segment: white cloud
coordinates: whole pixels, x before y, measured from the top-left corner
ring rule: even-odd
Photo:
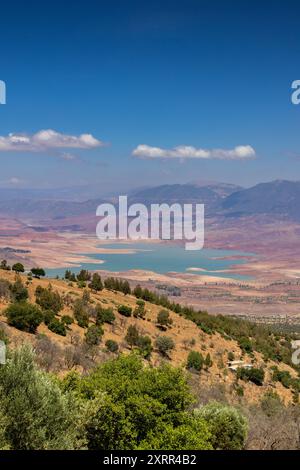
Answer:
[[[104,145],[103,142],[95,138],[90,134],[82,134],[78,136],[69,135],[60,133],[50,129],[48,130],[42,130],[32,135],[26,134],[17,134],[11,133],[7,136],[0,136],[0,152],[8,151],[21,152],[25,152],[29,151],[34,152],[44,152],[53,149],[71,148],[86,149],[93,149]]]
[[[224,149],[208,149],[196,148],[192,146],[180,146],[169,149],[165,149],[157,147],[148,146],[143,144],[136,147],[133,152],[133,155],[139,158],[150,159],[202,159],[240,160],[254,158],[256,155],[255,150],[249,145],[237,146],[233,149],[228,150]]]
[[[23,181],[17,177],[11,177],[8,181],[8,183],[14,185],[18,185],[22,183]]]

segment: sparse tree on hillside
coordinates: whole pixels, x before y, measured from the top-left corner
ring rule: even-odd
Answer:
[[[85,334],[85,339],[86,343],[90,346],[94,346],[99,345],[102,337],[104,333],[103,329],[99,326],[95,325],[90,325],[92,326],[89,326]]]
[[[122,305],[121,304],[118,308],[118,312],[122,315],[126,317],[130,317],[132,314],[132,308],[128,306]]]
[[[0,265],[0,269],[9,271],[10,269],[11,271],[11,267],[7,264],[7,259],[6,261],[5,259],[1,261]]]
[[[43,268],[35,267],[31,269],[31,272],[34,277],[39,279],[40,277],[44,277],[46,274]]]
[[[89,285],[89,287],[92,291],[97,292],[101,291],[103,289],[103,285],[102,282],[101,277],[98,273],[94,273],[92,277],[92,279]]]
[[[157,316],[157,325],[160,329],[165,330],[172,325],[173,322],[170,316],[170,314],[168,310],[163,309],[162,311],[161,309]]]
[[[51,310],[57,314],[63,307],[63,301],[61,297],[57,291],[53,291],[51,284],[48,284],[50,285],[46,288],[40,287],[42,286],[37,286],[35,293],[36,297],[36,303],[42,307],[42,309],[47,310]]]
[[[140,285],[139,284],[134,288],[133,293],[136,296],[134,297],[141,298],[142,296],[142,289]]]
[[[159,352],[164,356],[168,357],[168,353],[174,349],[175,348],[175,344],[172,338],[167,336],[159,336],[156,340],[155,345]]]
[[[29,296],[28,291],[28,290],[23,284],[20,276],[16,274],[16,279],[14,283],[10,286],[11,298],[13,302],[22,302],[27,300]]]
[[[201,353],[200,353],[196,351],[190,351],[189,355],[188,353],[187,364],[187,369],[192,370],[199,372],[201,371],[204,363],[204,359]]]
[[[88,270],[82,269],[77,275],[77,277],[76,275],[78,281],[81,281],[86,282],[90,280],[91,279],[91,275]]]
[[[125,340],[131,348],[132,350],[132,347],[137,345],[139,337],[139,333],[136,326],[134,325],[130,325],[127,330],[126,337],[125,335]]]
[[[13,264],[12,269],[14,271],[17,273],[22,273],[26,270],[25,269],[23,264],[18,262],[18,263]]]

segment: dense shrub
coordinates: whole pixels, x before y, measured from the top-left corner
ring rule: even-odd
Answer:
[[[73,307],[73,311],[74,317],[80,327],[85,328],[87,328],[89,323],[89,317],[86,306],[83,300],[81,299],[77,299],[74,303]]]
[[[159,328],[163,329],[167,329],[173,322],[170,316],[170,314],[168,310],[163,309],[162,311],[161,309],[157,316],[157,324]]]
[[[168,356],[168,354],[175,346],[175,344],[171,337],[165,336],[159,336],[156,340],[155,345],[158,350],[162,355],[167,356]]]
[[[253,351],[253,347],[250,339],[245,337],[241,337],[238,342],[239,346],[243,351],[247,353],[251,353]]]
[[[10,354],[6,365],[0,367],[0,392],[1,396],[0,409],[0,446],[1,444],[1,431],[7,448],[19,450],[72,449],[81,447],[81,437],[83,433],[80,407],[71,393],[62,391],[57,382],[50,375],[38,370],[35,364],[34,355],[29,346],[23,346]]]
[[[134,325],[130,325],[127,330],[126,337],[125,335],[125,340],[131,348],[134,346],[136,346],[138,341],[139,335],[139,333],[136,326]]]
[[[63,302],[58,292],[54,291],[53,290],[51,285],[50,285],[46,288],[41,287],[43,286],[37,286],[35,293],[36,297],[36,303],[42,307],[42,309],[47,310],[51,310],[57,314],[63,307]]]
[[[247,421],[240,411],[230,406],[215,402],[212,402],[195,411],[196,415],[203,418],[208,423],[212,436],[211,441],[214,449],[219,450],[239,450],[243,449],[246,438],[247,437],[248,427]]]
[[[61,322],[68,326],[72,324],[73,322],[73,318],[71,316],[67,315],[63,315],[61,318]]]
[[[103,329],[99,326],[95,325],[90,325],[92,326],[89,326],[85,334],[85,342],[90,346],[94,346],[100,344],[101,339],[104,333]]]
[[[105,323],[112,324],[115,320],[115,315],[112,308],[103,308],[99,303],[96,307],[95,312],[96,310],[96,322],[97,324],[101,324]]]
[[[109,339],[111,340],[107,340],[105,344],[106,347],[109,352],[117,352],[119,348],[118,343],[116,341]]]
[[[66,328],[65,324],[58,319],[57,318],[53,318],[48,324],[48,326],[49,330],[57,334],[62,336],[66,336]]]
[[[247,422],[240,412],[228,406],[215,403],[205,406],[194,412],[192,406],[194,399],[187,382],[187,377],[180,368],[174,368],[165,364],[157,368],[145,367],[142,360],[134,354],[124,355],[102,364],[91,372],[83,376],[73,371],[69,373],[61,380],[39,370],[36,365],[34,356],[30,347],[25,346],[9,354],[7,364],[0,367],[0,449],[74,449],[87,448],[91,450],[133,450],[138,449],[173,450],[238,449],[243,448],[247,432]],[[105,342],[109,347],[116,344],[113,340]]]
[[[5,314],[8,320],[8,324],[21,330],[31,333],[35,333],[37,328],[43,320],[43,315],[40,309],[35,305],[25,302],[20,302],[18,303],[13,303],[5,310]]]
[[[128,306],[122,305],[121,304],[118,308],[118,312],[122,315],[126,317],[130,317],[132,314],[132,308]]]
[[[282,371],[275,367],[274,369],[273,376],[274,377],[272,377],[274,381],[278,381],[286,388],[290,388],[293,382],[292,377],[289,371]]]
[[[137,346],[140,353],[145,359],[149,359],[150,356],[153,348],[152,347],[152,342],[150,337],[148,336],[139,335],[136,346]]]
[[[237,372],[237,377],[243,380],[248,380],[259,386],[263,385],[264,379],[264,370],[260,368],[256,368],[252,367],[253,368],[239,368]]]
[[[146,312],[145,309],[145,302],[142,300],[137,300],[136,305],[136,306],[133,312],[133,316],[136,318],[140,318],[144,319],[145,317]]]
[[[18,275],[14,283],[10,285],[11,299],[14,302],[22,302],[27,300],[29,296],[28,291],[28,290],[23,284],[21,279]]]
[[[204,363],[204,359],[201,353],[200,353],[196,351],[190,351],[189,355],[188,353],[187,364],[187,368],[191,370],[196,370],[194,371],[200,372],[202,368]]]
[[[43,319],[44,323],[48,326],[50,322],[52,322],[55,318],[56,317],[55,312],[54,312],[51,310],[47,310],[43,311]]]

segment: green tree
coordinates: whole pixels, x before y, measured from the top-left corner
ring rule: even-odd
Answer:
[[[148,438],[153,435],[157,436],[168,425],[175,428],[187,422],[188,410],[193,400],[184,374],[181,369],[173,368],[165,365],[158,368],[144,367],[141,359],[133,353],[127,356],[121,355],[116,359],[107,362],[101,365],[93,372],[82,380],[80,386],[80,392],[84,397],[95,400],[95,411],[87,425],[88,449],[104,449],[127,450],[139,448],[142,441],[148,442]],[[100,400],[97,405],[97,399],[100,395]]]
[[[230,361],[230,362],[234,360],[235,359],[235,355],[234,354],[232,351],[229,351],[227,357],[228,355],[228,361]]]
[[[1,261],[0,265],[0,269],[9,271],[10,269],[11,271],[11,267],[8,265],[7,260],[5,260],[5,259]]]
[[[84,281],[82,282],[90,281],[91,277],[91,275],[88,270],[82,269],[77,275],[77,277],[76,275],[78,281]]]
[[[142,289],[140,285],[139,284],[134,288],[133,293],[138,299],[142,297]]]
[[[97,292],[101,291],[103,289],[103,285],[102,282],[101,277],[98,273],[94,273],[92,277],[92,279],[89,285],[89,287],[92,291]]]
[[[35,267],[31,269],[31,271],[32,275],[36,278],[44,277],[46,274],[44,269],[43,268]]]
[[[77,299],[74,303],[73,307],[73,311],[74,317],[80,327],[84,328],[88,327],[89,321],[89,316],[87,311],[86,306],[82,300],[83,299]]]
[[[18,262],[18,263],[13,264],[12,266],[12,270],[16,272],[17,273],[22,273],[26,270],[25,269],[23,264]]]
[[[0,409],[0,418],[5,415],[5,440],[10,449],[23,450],[38,449],[42,450],[61,449],[75,449],[80,443],[79,436],[83,434],[80,406],[76,401],[75,396],[70,393],[64,393],[55,381],[47,374],[38,370],[35,364],[34,354],[30,346],[26,345],[11,352],[6,365],[0,367],[0,392],[1,396]]]
[[[128,281],[123,281],[122,284],[122,289],[121,289],[125,296],[126,295],[127,295],[131,293],[131,289]]]
[[[248,423],[246,418],[240,411],[233,407],[216,402],[212,402],[195,411],[196,416],[200,417],[207,422],[212,435],[211,442],[214,449],[223,450],[238,450],[243,449],[248,430]]]

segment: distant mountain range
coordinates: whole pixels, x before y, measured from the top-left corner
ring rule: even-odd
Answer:
[[[300,220],[300,182],[294,182],[282,180],[278,180],[270,183],[262,183],[248,189],[244,189],[233,193],[224,200],[221,205],[223,212],[227,215],[233,217],[262,214],[275,215],[279,215],[291,219]]]
[[[194,184],[181,184],[165,185],[139,190],[130,194],[130,202],[139,202],[147,205],[153,203],[166,203],[170,204],[177,203],[200,203],[205,204],[207,212],[212,213],[218,209],[224,199],[236,191],[242,190],[242,188],[236,185],[221,183],[214,183],[206,186]]]
[[[165,202],[169,203],[180,202],[196,202],[205,204],[206,214],[211,215],[220,215],[228,217],[242,217],[252,215],[259,215],[264,214],[284,217],[290,219],[300,221],[300,182],[294,182],[282,180],[277,180],[272,182],[258,184],[248,189],[242,188],[234,185],[224,184],[213,184],[206,186],[188,185],[165,185],[134,192],[133,199],[144,203],[157,202]]]
[[[272,182],[259,184],[247,189],[235,185],[220,183],[212,183],[207,185],[191,184],[182,184],[162,185],[133,191],[129,196],[129,203],[139,202],[148,205],[152,203],[204,203],[207,216],[220,216],[237,218],[255,215],[266,215],[280,217],[300,221],[300,182],[278,180]],[[14,191],[9,195],[9,191],[0,190],[0,215],[24,219],[50,219],[55,220],[80,216],[95,215],[96,207],[101,203],[107,201],[116,201],[117,196],[107,199],[101,197],[84,201],[56,200],[52,198],[47,198],[47,194],[39,198],[38,193],[34,191],[34,197],[30,197],[30,191],[25,189],[23,195],[21,189],[17,195]],[[59,197],[60,193],[55,196]]]

